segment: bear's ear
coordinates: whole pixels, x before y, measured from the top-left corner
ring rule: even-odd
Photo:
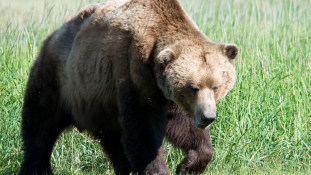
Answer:
[[[175,59],[175,54],[173,50],[169,48],[167,49],[166,49],[160,52],[158,56],[157,55],[157,60],[159,64],[161,67],[161,69],[163,69],[171,62]]]
[[[224,46],[224,53],[227,57],[231,59],[235,59],[238,53],[238,49],[236,45],[232,44],[228,44]]]

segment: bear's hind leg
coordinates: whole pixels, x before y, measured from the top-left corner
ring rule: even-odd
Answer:
[[[29,90],[26,93],[22,114],[21,132],[23,144],[24,158],[19,174],[51,174],[50,158],[54,144],[58,137],[66,127],[68,127],[71,123],[71,116],[60,110],[57,106],[56,102],[51,95],[43,90],[40,92],[43,96],[37,95],[38,96],[30,95]],[[44,104],[40,103],[43,97],[46,100]]]
[[[72,121],[72,117],[62,109],[59,103],[59,90],[58,81],[56,77],[56,70],[55,63],[48,57],[41,59],[45,53],[43,52],[31,70],[24,97],[24,101],[22,110],[21,133],[24,155],[19,174],[39,174],[37,175],[46,174],[51,174],[50,156],[55,142],[64,129],[70,125]]]
[[[53,101],[51,97],[46,97],[47,103],[44,105],[37,100],[44,97],[27,96],[25,100],[22,112],[21,135],[22,135],[23,145],[24,157],[19,174],[39,174],[37,175],[46,174],[51,174],[50,158],[54,144],[58,137],[66,127],[68,127],[71,123],[71,117],[55,107],[55,101]],[[40,93],[45,94],[44,90]]]
[[[42,119],[36,118],[40,116],[38,115],[32,116],[37,119],[30,119],[24,115],[22,121],[21,128],[23,144],[24,158],[21,166],[20,175],[29,174],[39,174],[37,175],[46,174],[52,174],[50,162],[50,158],[54,144],[60,134],[70,123],[63,114],[54,119],[50,118],[52,115],[42,115]],[[51,119],[46,119],[45,117],[49,118]],[[62,119],[61,121],[58,119]]]

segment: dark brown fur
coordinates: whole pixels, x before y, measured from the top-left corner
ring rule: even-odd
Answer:
[[[116,174],[129,174],[130,172],[142,174],[169,174],[164,158],[162,142],[165,135],[174,146],[182,149],[187,157],[177,167],[176,173],[202,173],[212,157],[212,149],[209,136],[209,129],[199,130],[194,126],[192,109],[199,101],[204,108],[204,98],[199,99],[189,91],[179,94],[170,94],[179,86],[173,86],[186,83],[188,72],[178,66],[187,66],[187,63],[178,64],[179,57],[186,53],[192,54],[193,58],[187,57],[189,63],[202,66],[203,60],[205,66],[202,70],[204,74],[203,79],[202,92],[211,94],[211,90],[218,81],[214,81],[215,77],[224,81],[219,88],[218,92],[213,93],[209,99],[214,104],[226,94],[233,85],[235,73],[231,60],[236,56],[237,48],[233,45],[229,47],[213,43],[204,35],[200,32],[176,0],[151,1],[147,0],[134,0],[125,2],[114,1],[101,4],[92,5],[85,8],[75,17],[68,19],[63,26],[48,37],[44,43],[39,55],[31,70],[25,93],[22,114],[22,123],[21,132],[23,141],[24,159],[21,167],[20,174],[51,173],[50,156],[55,141],[65,128],[71,125],[75,126],[81,131],[86,130],[96,138],[101,139],[101,145],[111,160]],[[173,49],[162,63],[158,56],[167,48]],[[172,70],[180,73],[169,77],[167,70]],[[164,83],[168,77],[173,81],[171,85]],[[203,59],[203,53],[209,53],[208,57]],[[217,74],[211,73],[205,73],[215,69]],[[212,65],[221,64],[218,69]],[[154,14],[146,16],[146,11]],[[197,71],[192,67],[190,72]],[[186,94],[187,99],[181,97]]]
[[[195,127],[191,118],[187,117],[187,113],[186,113],[179,107],[175,104],[173,102],[170,106],[168,113],[169,122],[167,126],[166,135],[167,140],[175,146],[180,149],[184,152],[186,156],[182,162],[177,166],[176,174],[184,173],[188,173],[190,174],[194,173],[198,174],[203,173],[207,165],[212,159],[213,151],[210,140],[209,132],[208,128],[204,130],[199,130]]]

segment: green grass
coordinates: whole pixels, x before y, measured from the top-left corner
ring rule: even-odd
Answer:
[[[240,51],[236,60],[237,80],[232,90],[222,101],[217,104],[217,118],[210,128],[211,132],[211,139],[214,149],[214,156],[205,173],[210,174],[311,174],[311,41],[311,0],[195,0],[189,1],[181,0],[183,7],[205,34],[215,42],[234,43],[239,47]],[[24,90],[30,67],[40,48],[42,40],[50,33],[61,26],[66,16],[70,14],[75,14],[84,6],[94,1],[81,0],[77,2],[70,0],[41,1],[37,0],[0,0],[0,170],[0,174],[18,173],[22,157],[20,131],[21,109]],[[113,170],[109,161],[102,153],[100,145],[85,133],[81,134],[72,128],[65,134],[61,135],[55,146],[51,159],[55,174],[113,174]],[[172,173],[183,157],[182,152],[166,143],[165,147],[167,163]]]

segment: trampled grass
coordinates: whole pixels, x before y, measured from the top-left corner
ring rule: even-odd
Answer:
[[[311,0],[218,0],[195,0],[189,1],[181,0],[183,7],[205,34],[215,42],[234,43],[239,47],[240,51],[236,60],[237,80],[233,89],[224,99],[217,104],[217,118],[210,128],[211,132],[211,138],[214,149],[214,156],[205,173],[210,174],[311,174],[311,35]],[[51,32],[61,26],[66,15],[77,13],[83,6],[95,1],[82,0],[77,2],[70,0],[41,1],[37,0],[0,0],[0,170],[0,174],[13,174],[18,171],[22,158],[20,132],[21,110],[23,94],[30,67],[40,48],[42,40]],[[108,159],[104,156],[98,143],[85,133],[81,134],[74,129],[68,129],[67,133],[61,135],[55,146],[51,160],[55,174],[114,174]],[[166,143],[165,147],[167,163],[172,173],[183,157],[182,152]]]

